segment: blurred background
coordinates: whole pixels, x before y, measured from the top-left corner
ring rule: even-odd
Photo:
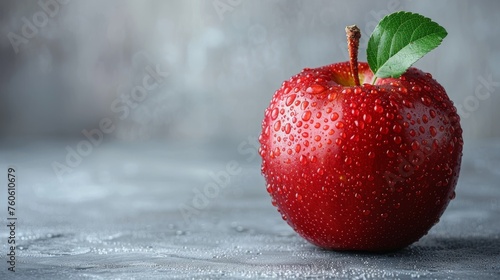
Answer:
[[[449,34],[441,46],[414,65],[431,74],[443,85],[461,113],[465,142],[500,136],[498,105],[500,101],[500,43],[498,30],[500,5],[498,1],[339,1],[254,1],[232,0],[188,1],[96,1],[42,0],[38,1],[0,1],[1,38],[0,43],[0,134],[3,139],[56,139],[83,138],[82,131],[96,129],[103,118],[109,118],[116,129],[105,135],[104,139],[134,142],[147,140],[238,143],[260,132],[260,122],[272,95],[282,82],[305,67],[314,67],[347,60],[344,26],[356,23],[362,30],[360,58],[364,62],[367,39],[381,17],[396,10],[419,12],[446,27]],[[150,89],[144,89],[143,81],[153,69],[159,74]],[[140,102],[131,98],[132,94],[139,96]],[[478,85],[480,89],[479,99],[475,94]],[[481,87],[486,80],[491,86]]]

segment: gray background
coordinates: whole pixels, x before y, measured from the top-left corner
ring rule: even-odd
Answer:
[[[499,85],[492,86],[481,101],[474,97],[476,87],[481,85],[479,77],[500,82],[499,1],[494,1],[283,1],[279,0],[269,1],[72,1],[59,5],[58,9],[28,42],[20,45],[17,54],[7,36],[11,32],[21,36],[25,17],[33,24],[33,16],[43,9],[34,1],[1,1],[0,80],[0,134],[4,137],[82,137],[81,130],[96,128],[103,117],[111,117],[119,128],[105,139],[130,141],[161,138],[167,141],[241,141],[260,132],[260,121],[272,95],[282,82],[305,67],[314,67],[347,60],[344,26],[355,23],[363,30],[360,59],[365,62],[366,41],[380,17],[395,10],[406,10],[420,13],[431,18],[446,28],[449,34],[441,46],[416,63],[416,67],[431,73],[445,88],[453,101],[464,108],[466,114],[462,113],[465,142],[499,136],[498,121]],[[110,109],[112,102],[122,94],[128,94],[144,77],[144,65],[158,65],[171,73],[160,89],[148,92],[147,98],[123,120]]]

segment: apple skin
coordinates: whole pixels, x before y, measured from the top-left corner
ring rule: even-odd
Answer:
[[[262,158],[262,171],[273,204],[292,228],[308,241],[322,248],[338,250],[387,251],[404,248],[424,236],[440,217],[455,194],[454,190],[459,176],[463,143],[459,116],[443,87],[428,74],[412,67],[399,78],[378,79],[375,85],[370,85],[373,74],[366,63],[359,63],[359,75],[362,86],[355,86],[351,75],[349,61],[312,69],[305,69],[284,83],[275,93],[266,111],[259,140],[261,144],[259,151]]]

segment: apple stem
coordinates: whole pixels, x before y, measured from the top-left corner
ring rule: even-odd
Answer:
[[[360,29],[356,25],[352,25],[345,28],[348,43],[348,47],[350,62],[351,72],[356,86],[360,86],[360,82],[358,72],[358,56],[359,40],[361,36]]]

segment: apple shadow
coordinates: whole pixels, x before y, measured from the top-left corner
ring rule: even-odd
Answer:
[[[445,267],[455,267],[459,266],[466,267],[483,267],[488,265],[492,270],[495,266],[497,270],[500,268],[500,238],[492,236],[488,237],[431,237],[429,236],[410,246],[400,250],[387,252],[340,251],[331,251],[320,249],[320,250],[334,254],[338,257],[340,253],[343,257],[353,256],[371,258],[371,259],[386,260],[395,259],[407,261],[416,264],[420,267],[434,267],[438,266]]]

